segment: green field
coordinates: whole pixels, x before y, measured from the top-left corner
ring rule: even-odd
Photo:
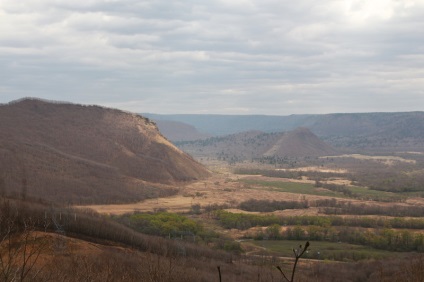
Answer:
[[[341,193],[331,191],[314,187],[314,185],[309,183],[288,182],[274,181],[250,180],[240,180],[249,185],[254,185],[263,186],[266,190],[273,191],[293,193],[301,194],[314,195],[328,196],[333,197],[341,197],[346,198],[346,196]]]
[[[253,180],[240,180],[249,185],[263,186],[265,190],[274,191],[302,194],[313,195],[326,196],[340,198],[359,198],[368,200],[391,201],[399,201],[405,197],[394,193],[382,191],[372,190],[365,187],[353,186],[347,186],[346,188],[350,190],[354,195],[349,197],[341,192],[337,192],[325,189],[326,188],[318,188],[313,185],[309,183],[289,182],[275,181]]]
[[[372,259],[380,259],[389,257],[403,255],[400,253],[396,253],[372,248],[364,246],[344,243],[321,242],[315,241],[310,241],[310,246],[308,249],[307,253],[304,254],[303,258],[308,259],[333,260],[336,261],[354,261]],[[299,245],[304,245],[306,241],[276,240],[256,240],[252,241],[247,241],[243,243],[247,245],[251,244],[264,249],[255,254],[269,255],[283,257],[294,257],[293,252],[293,248],[299,248]]]
[[[328,260],[343,261],[354,261],[370,259],[375,259],[386,258],[392,256],[399,256],[400,253],[395,253],[363,246],[344,243],[323,242],[315,241],[310,241],[310,246],[305,254],[303,258]],[[247,245],[251,244],[264,249],[257,254],[260,254],[287,257],[293,257],[293,253],[292,249],[305,244],[305,241],[279,240],[255,240],[253,241],[246,241],[242,243]]]
[[[361,198],[369,200],[390,201],[400,201],[403,199],[407,198],[406,195],[399,193],[395,193],[383,191],[380,191],[369,189],[365,187],[352,186],[348,186],[349,191],[350,190]]]

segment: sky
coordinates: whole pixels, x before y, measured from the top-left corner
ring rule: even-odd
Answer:
[[[25,0],[0,0],[0,104],[25,97],[31,97],[82,104],[95,104],[139,113],[186,114],[255,114],[278,115],[354,112],[424,111],[424,0],[295,0],[204,0],[154,0],[150,1],[130,0]]]

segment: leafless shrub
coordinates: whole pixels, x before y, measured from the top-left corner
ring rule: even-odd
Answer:
[[[290,281],[287,277],[283,271],[280,266],[276,266],[276,267],[280,272],[285,281],[289,282],[293,282],[294,280],[297,264],[299,260],[306,251],[308,248],[310,244],[308,240],[303,248],[301,244],[298,249],[293,249],[293,252],[295,256],[295,260],[292,271]]]
[[[0,276],[2,281],[15,281],[34,280],[39,274],[41,267],[35,267],[40,255],[47,250],[48,241],[36,231],[37,221],[30,217],[21,217],[19,210],[13,209],[8,201],[4,200],[0,205]]]

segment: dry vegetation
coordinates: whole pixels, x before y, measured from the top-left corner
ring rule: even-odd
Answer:
[[[226,161],[233,164],[242,161],[249,161],[255,159],[260,159],[279,158],[287,160],[291,158],[295,158],[305,156],[315,156],[335,155],[339,152],[321,140],[309,130],[305,128],[299,128],[293,131],[276,133],[266,133],[258,131],[251,131],[219,137],[212,137],[207,139],[191,141],[181,141],[176,143],[180,148],[194,156],[216,159]]]
[[[14,103],[0,106],[0,177],[5,183],[4,193],[12,195],[21,194],[22,180],[26,182],[25,193],[31,197],[58,201],[62,203],[117,203],[138,201],[148,198],[173,194],[175,190],[168,186],[183,181],[189,181],[206,177],[210,174],[205,168],[166,140],[158,131],[155,124],[140,116],[120,111],[93,106],[85,106],[66,104],[55,104],[37,100],[27,99]]]
[[[195,245],[182,241],[165,239],[143,235],[130,230],[106,218],[76,210],[71,211],[71,220],[66,223],[64,209],[61,222],[67,231],[66,236],[58,233],[52,220],[51,208],[39,204],[6,199],[2,199],[0,220],[1,232],[2,263],[0,269],[3,281],[219,281],[217,268],[219,266],[223,281],[280,281],[281,273],[274,266],[281,266],[283,271],[289,275],[293,264],[291,259],[282,259],[266,255],[232,255],[224,252],[211,250],[203,246]],[[400,260],[392,259],[363,263],[321,263],[316,260],[300,260],[295,281],[386,281],[422,281],[423,256],[411,255]],[[27,259],[22,255],[26,252],[31,255],[31,259]],[[311,248],[314,249],[316,243],[311,242]],[[71,223],[76,220],[76,224]]]
[[[195,281],[216,281],[218,277],[217,265],[223,277],[232,281],[279,281],[281,274],[274,266],[282,265],[285,273],[289,272],[292,264],[288,254],[281,253],[274,247],[280,245],[296,247],[297,240],[309,240],[313,230],[315,239],[344,248],[339,254],[334,251],[323,252],[321,257],[300,259],[296,281],[382,281],[419,281],[423,261],[421,256],[403,252],[400,259],[391,258],[390,253],[421,246],[423,222],[419,217],[410,218],[414,208],[419,208],[420,198],[411,198],[399,203],[369,201],[348,197],[341,192],[330,196],[325,194],[333,191],[320,187],[315,187],[317,182],[304,175],[299,179],[283,178],[255,175],[238,175],[230,172],[231,166],[219,167],[222,163],[213,161],[214,168],[220,168],[209,179],[178,185],[175,195],[145,200],[135,204],[85,206],[108,216],[78,214],[79,224],[68,225],[67,235],[76,239],[66,239],[68,254],[54,252],[41,255],[39,277],[51,277],[65,281],[75,281],[83,279],[90,281]],[[227,245],[229,239],[239,243],[245,254],[223,253],[208,249],[213,245],[218,247],[216,242],[198,239],[195,246],[186,239],[179,240],[154,237],[144,237],[136,244],[132,236],[144,236],[114,224],[113,215],[120,215],[149,212],[155,214],[158,210],[184,214],[202,223],[205,229],[210,229],[227,238],[220,247],[230,250],[237,245]],[[336,170],[320,166],[317,170],[301,168],[287,172],[316,173],[320,173],[321,181],[325,183],[332,181],[329,174],[344,175],[348,172],[346,168]],[[221,223],[223,213],[219,214],[220,209],[234,215],[258,216],[258,218],[245,218],[230,228]],[[348,234],[355,234],[369,250],[350,250],[350,245],[340,245],[339,241],[354,240]],[[380,253],[379,249],[388,246],[384,235],[398,240],[389,253]],[[389,212],[396,211],[407,212],[401,218],[388,216]],[[260,242],[265,239],[271,246],[259,247],[250,242]],[[249,212],[241,204],[246,203],[259,211]],[[312,251],[323,243],[311,240]],[[275,211],[261,211],[261,204],[267,208],[278,207]],[[323,258],[345,262],[321,263]],[[296,206],[290,207],[290,203],[305,203],[303,207]],[[329,209],[338,209],[338,214],[328,214]],[[368,260],[372,258],[373,262],[361,263],[353,260]],[[372,216],[363,215],[369,206]],[[264,201],[255,203],[248,201],[253,199]],[[304,194],[302,189],[307,189],[311,194]],[[47,234],[48,238],[59,235]],[[72,277],[68,273],[76,273]]]
[[[297,194],[281,192],[269,191],[258,185],[257,186],[244,183],[239,180],[250,179],[259,179],[262,177],[254,176],[245,176],[230,174],[215,174],[208,179],[188,184],[179,188],[177,195],[147,200],[137,203],[114,205],[95,205],[83,206],[104,214],[121,214],[136,211],[153,211],[159,208],[175,212],[188,212],[193,204],[199,204],[203,207],[210,205],[227,205],[230,207],[235,207],[242,202],[251,199],[263,199],[300,200],[304,198],[312,200],[321,197],[312,195],[308,196]],[[280,180],[283,182],[294,182],[291,180]]]
[[[371,184],[376,178],[400,168],[411,171],[408,175],[417,176],[413,171],[420,171],[423,161],[418,153],[412,161],[403,161],[403,156],[365,157],[358,159],[349,157],[324,159],[325,163],[315,163],[323,159],[312,159],[310,165],[294,168],[256,163],[256,170],[281,172],[283,177],[231,173],[232,169],[241,167],[254,168],[253,163],[240,163],[236,166],[220,161],[203,159],[217,172],[208,179],[181,186],[177,195],[146,201],[131,205],[103,206],[90,206],[101,213],[112,214],[131,213],[135,211],[152,212],[159,209],[181,213],[193,213],[196,208],[194,217],[226,236],[239,241],[247,256],[283,257],[288,256],[276,250],[276,246],[289,244],[290,240],[320,240],[311,242],[317,246],[324,244],[338,244],[323,253],[322,258],[346,261],[339,267],[308,259],[298,279],[321,281],[374,281],[403,281],[407,279],[414,281],[421,281],[422,274],[420,268],[422,257],[413,255],[410,251],[423,252],[424,246],[422,198],[401,192],[383,192],[358,186],[358,181]],[[251,243],[251,239],[260,240],[268,239],[271,247],[259,247]],[[376,259],[366,267],[361,263],[354,263],[348,261]],[[224,223],[223,215],[214,211],[225,210],[229,216]],[[296,206],[290,207],[294,203],[305,203],[304,208]],[[409,263],[399,257],[408,257]],[[364,249],[356,250],[361,244]],[[376,176],[372,177],[371,172],[375,172]],[[353,193],[345,193],[347,189]],[[227,220],[235,220],[234,224]],[[342,248],[339,252],[337,246]],[[403,185],[401,181],[397,185]]]
[[[327,148],[304,130],[284,135],[252,132],[232,136],[233,145],[229,149],[241,149],[241,158],[224,153],[212,156],[206,150],[195,156],[207,165],[212,173],[171,144],[157,132],[156,126],[140,116],[102,108],[60,104],[53,105],[41,101],[25,100],[14,104],[1,106],[0,157],[0,279],[4,281],[219,281],[320,281],[424,281],[424,250],[423,187],[424,155],[407,153],[379,156],[352,155],[318,158]],[[322,152],[314,157],[278,156],[277,152],[289,150],[304,152],[302,148],[294,148],[300,144],[311,144]],[[261,151],[261,158],[252,159],[248,156],[256,145]],[[295,280],[289,275],[294,263],[298,266]],[[308,254],[299,244],[307,241],[311,242]],[[202,142],[228,142],[227,138],[202,140]]]

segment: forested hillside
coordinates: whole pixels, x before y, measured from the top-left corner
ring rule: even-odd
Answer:
[[[320,138],[334,146],[341,148],[346,148],[354,150],[377,151],[410,150],[424,151],[424,112],[401,112],[397,113],[355,113],[311,115],[270,116],[242,115],[238,116],[218,115],[160,115],[146,114],[154,120],[160,120],[164,124],[166,120],[182,122],[193,126],[200,132],[217,136],[257,130],[269,133],[289,131],[299,127],[304,127],[309,129]]]
[[[20,101],[0,106],[0,176],[6,193],[19,194],[64,202],[84,203],[134,201],[174,193],[174,189],[165,186],[177,182],[199,179],[208,176],[209,172],[189,156],[173,145],[160,134],[155,124],[142,116],[96,106],[85,106],[61,103],[54,103],[33,99],[25,99]]]
[[[339,154],[336,150],[321,140],[309,130],[305,128],[299,128],[293,131],[278,133],[266,133],[259,131],[252,131],[235,134],[219,137],[214,137],[202,140],[175,142],[179,147],[197,157],[215,157],[221,160],[232,162],[262,158],[279,158],[314,157]]]

